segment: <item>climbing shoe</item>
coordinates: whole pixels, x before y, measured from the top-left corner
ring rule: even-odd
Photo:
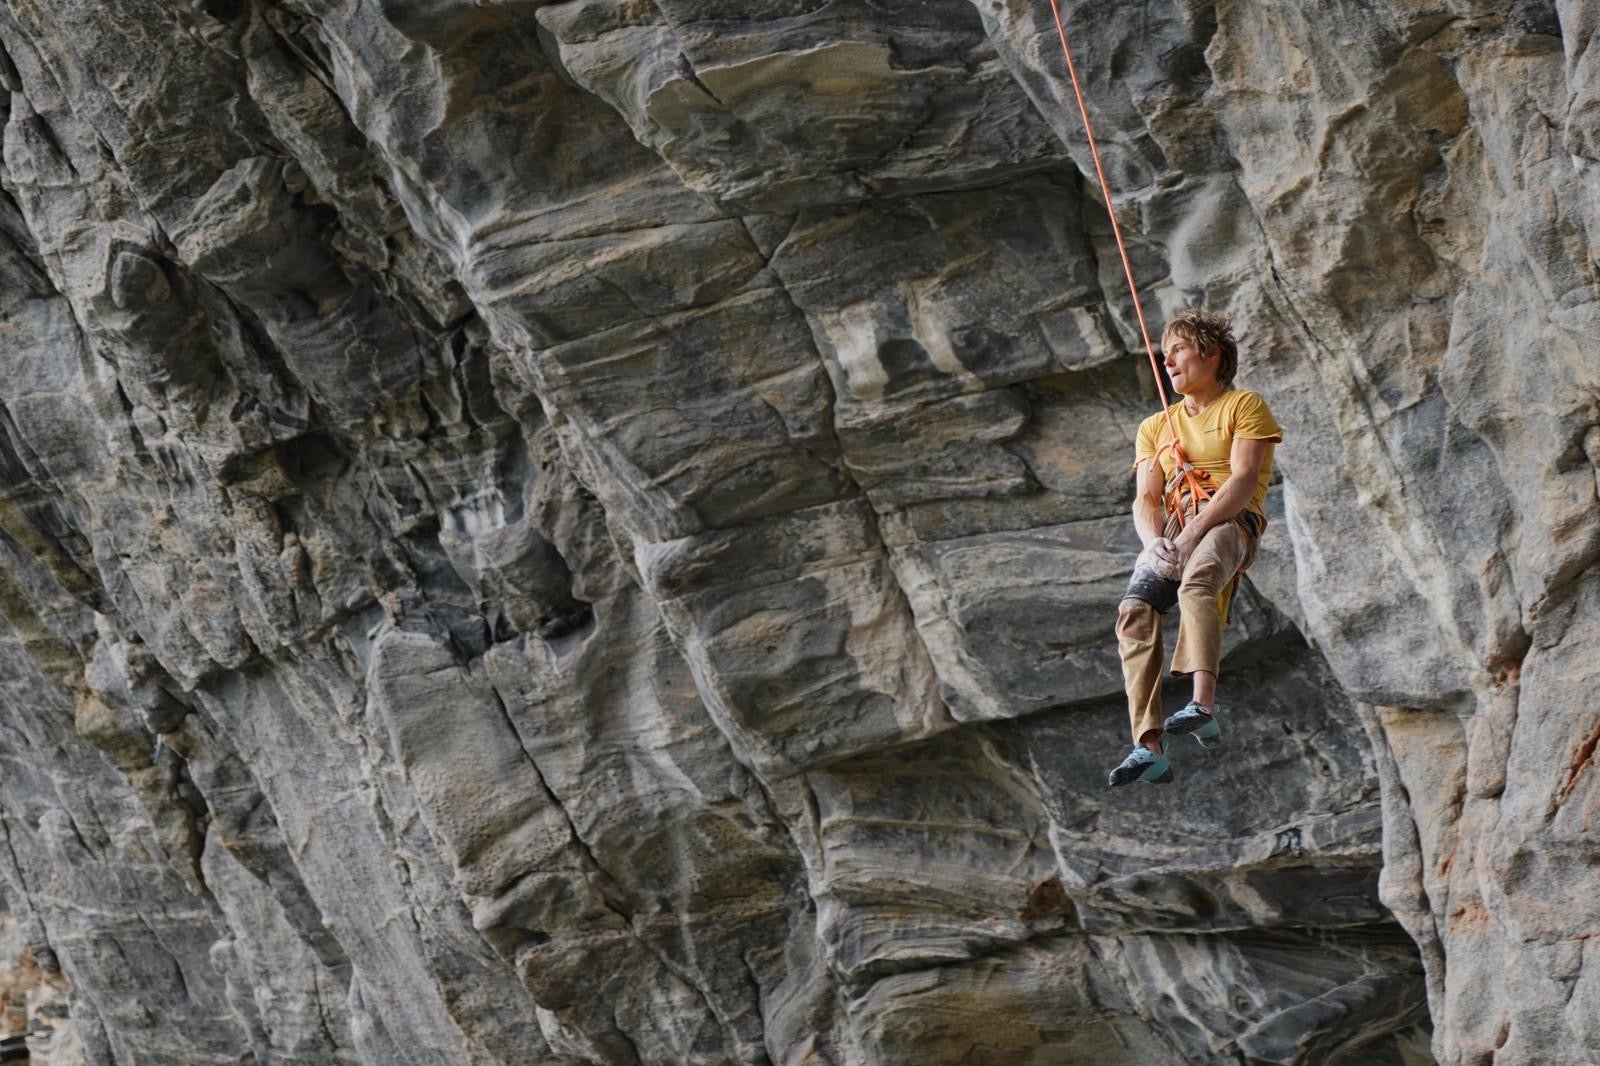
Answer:
[[[1142,744],[1137,744],[1118,766],[1110,771],[1108,779],[1109,786],[1117,786],[1140,780],[1151,783],[1171,783],[1173,778],[1166,752],[1168,741],[1164,738],[1160,741],[1161,753],[1157,754]]]
[[[1193,736],[1201,746],[1208,749],[1216,747],[1221,744],[1220,727],[1213,714],[1204,709],[1201,705],[1191,700],[1187,705],[1167,718],[1163,724],[1164,732],[1175,734],[1187,734]]]

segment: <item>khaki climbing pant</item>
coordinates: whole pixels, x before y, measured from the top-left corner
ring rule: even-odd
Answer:
[[[1218,672],[1221,647],[1222,621],[1217,598],[1254,554],[1254,543],[1238,522],[1229,520],[1209,529],[1183,566],[1181,581],[1164,580],[1138,568],[1120,605],[1116,627],[1134,744],[1138,744],[1145,732],[1162,729],[1160,660],[1163,654],[1161,614],[1176,602],[1180,611],[1178,634],[1170,673],[1183,677],[1197,671]]]

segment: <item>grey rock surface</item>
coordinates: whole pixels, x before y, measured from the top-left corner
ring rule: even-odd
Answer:
[[[34,1058],[59,1064],[358,1066],[1056,1064],[1600,1064],[1600,501],[1600,193],[1600,6],[1580,1],[1072,2],[1066,14],[1151,321],[1194,303],[1233,313],[1244,344],[1240,384],[1263,393],[1285,426],[1268,532],[1225,639],[1226,751],[1179,750],[1176,789],[1103,788],[1128,739],[1112,620],[1138,546],[1129,517],[1133,432],[1156,396],[1048,10],[1042,0],[503,2],[496,0],[3,0],[0,29],[0,882],[14,941],[70,991],[71,1018]]]

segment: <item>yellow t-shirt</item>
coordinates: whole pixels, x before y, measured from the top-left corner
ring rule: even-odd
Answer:
[[[1229,389],[1196,416],[1188,416],[1181,398],[1169,408],[1179,441],[1190,462],[1210,475],[1212,493],[1218,491],[1230,476],[1230,458],[1232,442],[1235,438],[1260,439],[1275,443],[1282,441],[1282,431],[1262,397],[1252,390]],[[1158,447],[1170,439],[1165,416],[1159,412],[1142,421],[1137,434],[1135,468],[1141,462],[1154,456]],[[1269,448],[1260,472],[1257,487],[1245,507],[1264,517],[1264,503],[1273,463],[1273,449]],[[1177,464],[1170,448],[1161,455],[1163,481],[1170,478]]]

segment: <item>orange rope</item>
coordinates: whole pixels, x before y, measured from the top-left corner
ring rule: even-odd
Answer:
[[[1161,370],[1155,356],[1126,245],[1123,239],[1110,187],[1106,179],[1100,154],[1064,26],[1058,0],[1050,0],[1052,10],[1060,41],[1114,236],[1119,252],[1142,337],[1152,368],[1162,403],[1162,410],[1171,441],[1157,450],[1155,458],[1159,470],[1161,453],[1170,447],[1174,454],[1176,476],[1186,481],[1196,507],[1212,495],[1199,481],[1206,475],[1190,465],[1179,443]],[[1181,489],[1173,489],[1169,501],[1177,501],[1177,506],[1169,505],[1169,514],[1177,514],[1180,528],[1185,521],[1181,504]]]

